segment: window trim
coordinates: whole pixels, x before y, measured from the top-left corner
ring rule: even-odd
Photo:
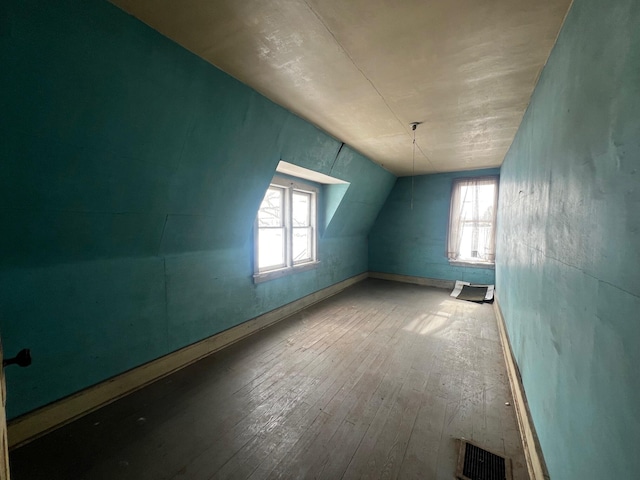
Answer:
[[[455,191],[459,184],[466,181],[491,180],[495,181],[494,211],[492,223],[494,247],[495,252],[495,236],[497,229],[497,214],[499,194],[500,177],[499,173],[494,175],[486,175],[462,177],[453,178],[452,180],[449,204],[449,215],[447,229],[447,234],[445,248],[445,255],[450,265],[466,267],[479,268],[495,269],[495,253],[494,254],[494,261],[484,261],[480,260],[476,261],[467,258],[461,259],[453,259],[449,257],[449,241],[451,233],[453,198]]]
[[[319,264],[318,255],[318,226],[319,222],[318,205],[320,188],[296,178],[287,178],[277,175],[271,181],[268,188],[274,187],[283,189],[285,193],[284,198],[285,257],[285,265],[259,269],[259,229],[258,220],[259,208],[254,221],[254,283],[260,283],[265,281],[316,268]],[[293,258],[292,244],[293,240],[292,202],[293,194],[297,191],[311,195],[310,210],[310,227],[312,231],[311,239],[312,245],[312,259],[295,262]]]
[[[475,262],[467,260],[456,260],[448,259],[449,264],[453,266],[476,268],[495,269],[495,262],[483,261],[479,261]]]

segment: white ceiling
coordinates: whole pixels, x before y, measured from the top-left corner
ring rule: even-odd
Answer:
[[[551,50],[571,0],[139,0],[112,0],[114,3],[179,44],[371,158],[397,175],[410,175],[413,171],[411,122],[423,122],[416,130],[415,170],[416,174],[500,166],[517,130],[539,74]]]

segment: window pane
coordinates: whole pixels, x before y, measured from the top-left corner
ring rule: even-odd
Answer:
[[[496,184],[490,181],[470,181],[468,185],[460,184],[460,193],[461,199],[459,223],[459,243],[458,258],[477,261],[481,260],[492,260],[493,256],[492,237],[492,232],[494,215]]]
[[[307,193],[296,191],[293,192],[292,211],[292,215],[293,227],[304,227],[310,226],[310,217],[311,195]]]
[[[266,273],[270,271],[292,267],[297,264],[313,261],[316,257],[315,223],[316,219],[311,216],[316,214],[315,202],[316,194],[314,187],[310,186],[308,191],[305,187],[297,187],[288,180],[274,178],[273,182],[268,189],[260,206],[256,220],[257,228],[255,269],[257,273]]]
[[[267,191],[260,207],[258,214],[258,227],[280,227],[284,226],[284,189],[275,187],[270,187]]]
[[[259,269],[281,266],[285,266],[284,253],[285,251],[284,228],[261,228],[259,231],[259,242],[258,263]]]
[[[292,249],[293,253],[293,262],[295,263],[303,261],[308,261],[313,259],[312,231],[312,227],[297,227],[293,229]]]
[[[463,227],[462,234],[462,239],[460,247],[460,257],[468,259],[486,260],[489,253],[489,245],[491,230],[491,225],[476,225],[467,224]]]
[[[461,191],[463,201],[462,210],[462,216],[464,220],[472,220],[476,221],[482,219],[489,221],[493,220],[493,213],[495,193],[495,184],[480,184],[482,185],[462,186]]]

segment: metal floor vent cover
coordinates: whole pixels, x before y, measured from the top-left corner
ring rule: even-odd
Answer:
[[[482,448],[472,442],[465,440],[461,440],[460,450],[456,475],[458,479],[465,480],[512,480],[510,459]]]

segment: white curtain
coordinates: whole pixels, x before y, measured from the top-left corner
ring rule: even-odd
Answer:
[[[450,260],[493,263],[495,259],[495,229],[498,193],[498,177],[455,178],[452,188],[448,242],[447,243],[447,255]]]

